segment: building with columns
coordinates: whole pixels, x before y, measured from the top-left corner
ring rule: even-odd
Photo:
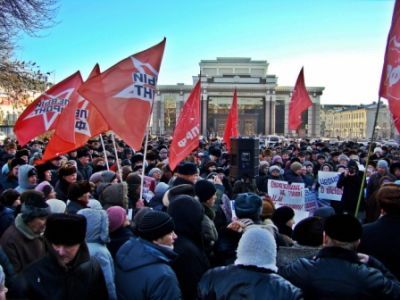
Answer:
[[[237,88],[239,119],[239,131],[241,136],[247,136],[275,134],[288,136],[297,133],[288,131],[288,114],[289,104],[293,87],[289,86],[278,86],[278,76],[268,73],[268,62],[263,60],[253,60],[249,58],[218,58],[214,60],[200,60],[201,82],[201,133],[206,136],[213,135],[223,136],[226,120],[232,101],[234,88]],[[188,97],[194,85],[187,85],[179,83],[175,85],[158,85],[154,104],[151,129],[153,134],[168,135],[173,133],[181,108]],[[323,87],[307,87],[313,105],[302,114],[303,123],[298,132],[299,136],[320,137],[320,98],[324,89]],[[197,82],[199,76],[193,76],[193,83]]]

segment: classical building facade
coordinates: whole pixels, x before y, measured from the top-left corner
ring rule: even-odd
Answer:
[[[329,138],[348,139],[353,139],[357,140],[362,139],[367,139],[371,137],[377,107],[377,103],[373,103],[368,105],[361,105],[357,106],[351,105],[322,105],[321,112],[321,136]],[[378,116],[376,130],[376,139],[393,139],[398,134],[393,124],[391,115],[386,105],[381,104]]]
[[[200,60],[201,82],[201,133],[206,136],[213,135],[223,136],[225,123],[232,101],[234,88],[237,88],[239,117],[239,131],[242,136],[247,136],[275,134],[288,136],[296,133],[288,131],[288,113],[289,103],[293,87],[287,86],[279,86],[277,75],[268,74],[268,62],[263,60],[253,60],[249,58],[218,58],[214,60]],[[173,133],[181,108],[191,92],[193,85],[187,85],[179,83],[175,85],[158,85],[158,88],[153,109],[152,126],[152,134],[169,135]],[[303,123],[298,133],[305,136],[320,137],[320,98],[324,89],[323,87],[307,87],[313,105],[302,115]],[[193,76],[193,83],[197,82],[200,76]]]

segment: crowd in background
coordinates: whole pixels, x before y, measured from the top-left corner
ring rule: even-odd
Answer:
[[[400,153],[396,148],[374,146],[367,165],[368,149],[364,146],[351,142],[334,145],[322,142],[294,141],[259,150],[258,175],[245,174],[238,179],[230,175],[230,155],[219,140],[201,140],[199,148],[172,170],[168,166],[169,141],[161,137],[150,139],[146,149],[135,152],[122,141],[117,141],[115,150],[111,138],[104,135],[104,150],[99,138],[90,139],[86,146],[46,162],[41,161],[46,142],[34,140],[23,148],[8,138],[1,147],[0,161],[0,298],[21,299],[261,299],[400,299],[400,235]],[[318,190],[318,171],[336,171],[340,173],[337,187],[343,190],[342,201],[320,201],[313,215],[294,224],[295,211],[287,206],[276,207],[268,193],[268,180],[283,180],[289,183],[302,183],[310,190]],[[354,218],[361,186],[365,187],[361,194],[360,213]]]

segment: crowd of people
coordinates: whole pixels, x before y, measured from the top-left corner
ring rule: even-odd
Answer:
[[[219,140],[201,140],[199,147],[173,170],[168,166],[169,141],[161,137],[151,139],[145,149],[135,152],[122,141],[117,141],[115,149],[110,138],[104,134],[104,147],[98,138],[93,138],[83,147],[45,162],[40,159],[47,143],[36,140],[23,147],[7,138],[0,149],[0,299],[177,299],[400,299],[400,237],[397,231],[400,227],[400,153],[397,149],[372,145],[373,153],[368,157],[368,148],[353,142],[334,145],[322,142],[296,141],[260,149],[258,175],[235,178],[230,172],[230,155]],[[302,183],[310,190],[318,191],[318,171],[334,171],[340,174],[337,185],[343,192],[341,201],[321,201],[312,215],[294,224],[295,211],[289,206],[277,206],[268,194],[268,180],[283,180],[289,183]],[[361,202],[357,204],[362,185]],[[360,213],[354,217],[358,205]]]

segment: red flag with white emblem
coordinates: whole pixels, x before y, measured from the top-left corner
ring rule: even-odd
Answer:
[[[81,86],[79,93],[86,99],[93,103],[114,132],[124,140],[129,145],[136,150],[140,149],[151,113],[154,96],[155,96],[157,80],[165,46],[166,38],[162,42],[148,49],[133,55],[121,61],[96,77],[90,79]]]
[[[239,136],[238,125],[238,114],[237,91],[235,88],[233,98],[232,105],[227,118],[223,139],[226,144],[227,151],[229,152],[230,150],[230,141],[231,137],[237,137]]]
[[[388,36],[385,56],[380,85],[379,96],[387,99],[389,103],[389,107],[397,130],[400,131],[400,1],[396,0],[395,4],[393,14],[391,27]]]
[[[59,117],[65,108],[70,105],[74,105],[79,97],[77,90],[82,83],[82,78],[79,71],[52,87],[40,96],[25,109],[16,122],[14,128],[14,132],[20,145],[25,145],[32,139],[46,132],[55,128],[58,122]],[[64,120],[64,125],[72,128],[72,124],[74,123],[74,116],[73,115]],[[66,141],[74,142],[74,132],[71,131],[66,133],[64,137]]]
[[[49,160],[57,156],[67,153],[83,146],[92,137],[102,133],[108,130],[108,124],[106,123],[101,115],[94,106],[87,100],[82,97],[79,97],[77,104],[73,113],[75,120],[73,129],[69,128],[68,130],[73,131],[75,135],[75,143],[70,143],[64,139],[64,132],[66,128],[62,119],[67,117],[67,108],[60,117],[60,119],[53,136],[46,147],[42,162]],[[100,75],[100,69],[97,63],[87,79],[93,78]]]
[[[169,151],[169,165],[172,171],[173,169],[194,150],[198,147],[199,143],[200,127],[200,103],[201,85],[199,80],[192,91],[184,105],[180,113],[178,121],[175,128]]]
[[[312,102],[306,88],[304,78],[304,72],[303,67],[298,76],[289,105],[289,122],[288,126],[289,130],[297,130],[300,125],[301,125],[302,121],[301,116],[304,111],[308,109],[308,107],[312,106]]]

